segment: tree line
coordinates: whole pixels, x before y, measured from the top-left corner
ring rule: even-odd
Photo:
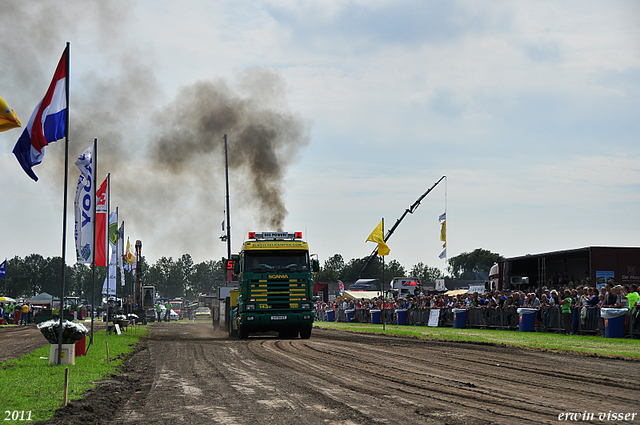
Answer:
[[[226,275],[222,261],[208,260],[195,264],[190,254],[183,254],[180,258],[162,257],[152,265],[148,265],[144,256],[139,260],[142,280],[143,284],[154,285],[160,296],[170,298],[180,297],[194,299],[203,294],[216,292],[217,288],[226,284]],[[436,279],[442,278],[472,280],[477,279],[487,279],[489,270],[494,263],[504,258],[498,254],[479,248],[473,251],[448,258],[447,276],[438,267],[431,267],[421,262],[407,269],[396,260],[385,261],[383,270],[383,263],[380,257],[375,258],[363,275],[363,278],[377,278],[383,281],[388,281],[395,277],[410,276],[419,278],[422,283],[434,283]],[[17,256],[8,260],[6,278],[0,280],[0,293],[13,298],[30,297],[45,292],[59,297],[62,269],[62,257],[45,258],[38,254],[32,254],[22,258]],[[314,280],[318,282],[335,282],[339,280],[348,283],[355,282],[368,257],[352,259],[346,262],[341,254],[336,254],[324,261]],[[93,292],[93,272],[91,266],[81,263],[65,266],[65,296],[79,296],[90,301]],[[125,287],[120,286],[120,277],[118,273],[117,297],[126,297],[132,294],[133,280],[131,273],[125,271]],[[107,267],[95,267],[95,297],[99,300],[104,280],[107,274]]]
[[[220,286],[225,284],[226,277],[220,261],[210,260],[195,264],[189,254],[185,254],[175,260],[171,257],[162,257],[149,267],[144,256],[139,259],[139,266],[143,285],[149,284],[156,287],[159,296],[170,298],[182,297],[193,299],[202,294],[213,293]],[[62,277],[62,257],[53,257],[45,258],[38,254],[32,254],[22,258],[17,256],[7,261],[6,279],[0,279],[0,293],[11,298],[31,297],[44,292],[59,297]],[[65,267],[65,296],[78,296],[91,302],[94,286],[93,270],[90,265],[76,263]],[[118,269],[116,295],[120,297],[129,297],[133,292],[133,274],[125,270],[125,285],[121,287],[121,279]],[[96,302],[100,299],[103,285],[108,269],[107,267],[95,267],[95,290]]]
[[[447,275],[437,267],[432,267],[420,262],[408,269],[394,259],[383,263],[380,257],[376,257],[363,274],[362,278],[372,278],[379,279],[383,282],[388,282],[394,277],[418,277],[422,283],[434,284],[436,279],[445,278],[445,279],[476,280],[487,279],[490,268],[496,262],[503,260],[501,255],[479,248],[471,252],[464,252],[448,259]],[[319,273],[314,279],[319,282],[335,282],[339,280],[349,284],[355,282],[369,257],[359,258],[345,262],[341,254],[336,254],[324,262]]]

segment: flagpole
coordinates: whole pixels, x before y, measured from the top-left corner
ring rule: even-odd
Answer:
[[[124,220],[121,227],[123,233],[118,232],[118,236],[123,238],[121,244],[122,248],[122,253],[120,263],[121,264],[120,269],[120,274],[122,290],[123,300],[123,311],[126,315],[128,309],[124,309],[124,298],[128,296],[126,288],[126,277],[124,271],[124,262],[125,264],[124,255]],[[131,304],[128,301],[127,304]]]
[[[94,138],[93,153],[92,161],[93,161],[92,173],[91,180],[92,178],[93,195],[92,199],[93,204],[93,231],[92,254],[92,298],[91,321],[90,345],[93,345],[94,327],[94,318],[96,309],[95,298],[96,263],[96,222],[97,210],[96,206],[97,202],[96,195],[97,190],[96,186],[97,184],[96,178],[98,174],[97,169],[98,164],[97,157],[97,138]]]
[[[107,306],[107,319],[106,334],[108,337],[109,329],[109,274],[109,265],[110,259],[108,263],[107,261],[109,249],[109,233],[108,231],[109,227],[110,205],[110,172],[107,175],[107,206],[106,215],[107,229],[105,237],[105,262],[107,262],[107,288],[106,292]]]
[[[382,257],[382,285],[381,285],[383,301],[382,304],[382,315],[383,331],[387,330],[386,329],[385,318],[385,259],[383,255]],[[384,218],[382,218],[382,233],[384,236]]]
[[[447,179],[445,174],[444,178],[445,186],[445,215],[446,217],[447,209]],[[447,252],[446,250],[450,248],[447,245],[446,236],[446,232],[445,235],[445,266],[447,262]]]
[[[65,130],[65,165],[63,205],[62,253],[62,275],[61,282],[60,305],[60,316],[58,342],[58,353],[57,364],[61,364],[62,358],[63,313],[66,270],[66,238],[67,216],[68,182],[68,148],[69,142],[68,138],[69,130],[69,114],[70,110],[69,105],[69,69],[70,43],[66,42],[66,49],[65,65],[66,69],[65,87],[66,105]]]
[[[224,134],[225,154],[225,166],[226,188],[226,212],[227,230],[226,234],[227,238],[227,260],[231,260],[231,229],[230,222],[229,199],[229,185],[228,164],[227,141],[227,134]],[[232,271],[227,270],[227,279],[229,283],[231,281]],[[227,267],[224,264],[223,267]]]
[[[116,207],[116,246],[114,250],[115,254],[116,264],[116,273],[114,277],[116,279],[112,282],[115,286],[113,289],[113,296],[116,297],[116,305],[118,305],[118,207]],[[111,237],[111,223],[109,223],[109,237]],[[111,259],[108,261],[111,262]],[[108,273],[111,274],[111,272]]]

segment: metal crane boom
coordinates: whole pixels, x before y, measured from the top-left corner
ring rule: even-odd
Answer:
[[[444,179],[447,177],[443,175],[435,184],[424,193],[408,208],[404,212],[401,216],[387,232],[384,238],[385,243],[388,240],[407,214],[413,214],[420,204],[423,199]],[[373,260],[376,256],[377,250],[377,246],[372,252],[361,270],[359,274],[357,279],[360,279]]]

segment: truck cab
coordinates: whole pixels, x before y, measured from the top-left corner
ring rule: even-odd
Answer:
[[[156,311],[155,307],[156,293],[155,287],[151,285],[144,285],[141,289],[141,299],[142,303],[140,311],[144,317],[140,319],[143,320],[143,323],[154,322],[156,318]]]
[[[236,333],[242,339],[247,338],[250,333],[259,332],[278,331],[281,337],[297,337],[299,332],[301,339],[310,338],[314,314],[312,273],[319,271],[319,261],[310,258],[308,244],[302,240],[302,233],[270,232],[257,233],[249,232],[249,238],[244,244],[239,256],[235,259],[234,270],[239,277],[237,305],[231,312],[229,328],[232,335]]]
[[[173,311],[177,314],[180,320],[184,318],[184,303],[182,299],[179,298],[169,301],[170,305],[171,303],[172,311]]]

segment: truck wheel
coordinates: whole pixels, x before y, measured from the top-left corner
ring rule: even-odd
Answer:
[[[246,327],[242,327],[242,326],[238,329],[238,333],[239,339],[247,339],[249,335],[248,329]]]
[[[307,327],[300,330],[300,338],[303,339],[309,339],[311,335],[312,329],[312,327]]]

